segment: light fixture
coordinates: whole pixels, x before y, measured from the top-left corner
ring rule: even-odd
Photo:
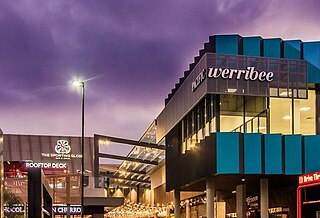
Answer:
[[[289,115],[287,115],[282,118],[285,120],[290,120],[291,118],[291,116]]]
[[[281,92],[280,95],[281,97],[285,97],[289,96],[289,98],[292,94],[292,93],[290,90],[289,92],[285,91],[283,92]]]
[[[235,93],[237,90],[238,89],[230,88],[231,89],[228,88],[227,92],[231,93]]]
[[[302,107],[298,110],[303,111],[307,111],[311,109],[310,107]]]
[[[243,182],[246,180],[243,178],[242,181]]]
[[[84,82],[79,80],[73,80],[72,83],[72,85],[76,87],[80,87],[84,86]]]
[[[236,192],[236,190],[232,191],[232,194],[235,194]]]

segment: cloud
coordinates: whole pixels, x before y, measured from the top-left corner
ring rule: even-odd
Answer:
[[[95,1],[63,0],[47,1],[43,0],[15,1],[5,0],[0,2],[0,27],[2,31],[0,38],[0,75],[2,83],[0,90],[2,100],[0,121],[2,129],[11,133],[46,134],[66,134],[79,135],[78,111],[81,97],[67,85],[72,79],[80,77],[85,79],[94,78],[86,83],[87,129],[90,134],[97,133],[138,138],[162,109],[167,95],[197,54],[210,35],[217,34],[239,33],[243,35],[261,35],[266,37],[301,38],[305,40],[315,39],[319,34],[318,25],[319,15],[317,11],[319,4],[317,0],[297,1],[285,1],[209,0],[196,1],[176,0],[153,1],[131,0],[118,1],[100,0]]]

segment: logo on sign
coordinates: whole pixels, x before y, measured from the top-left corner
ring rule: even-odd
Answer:
[[[70,146],[68,141],[66,140],[58,140],[56,145],[55,148],[56,153],[61,154],[69,154],[71,150],[71,146]]]
[[[72,154],[71,151],[71,147],[68,141],[66,140],[57,140],[57,142],[55,146],[55,153],[41,153],[42,157],[54,158],[60,160],[68,160],[72,158],[82,158],[82,155],[80,154]]]

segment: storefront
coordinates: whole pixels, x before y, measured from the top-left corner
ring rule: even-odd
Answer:
[[[8,204],[4,207],[5,215],[13,214],[17,217],[26,217],[26,213],[28,206],[28,169],[42,169],[52,193],[53,206],[52,213],[56,217],[81,217],[81,162],[82,158],[81,147],[81,137],[59,136],[27,135],[19,135],[5,134],[4,137],[4,172],[4,181],[7,192],[15,198],[20,199],[12,206],[8,208]],[[123,167],[126,165],[128,171],[129,163],[137,172],[126,172],[113,164],[106,164],[102,161],[95,165],[94,158],[94,137],[85,137],[84,173],[84,211],[85,217],[101,217],[109,211],[116,207],[123,205],[125,200],[134,203],[141,203],[150,204],[150,187],[149,176],[143,171],[138,173],[137,165],[128,157],[121,157],[129,160],[118,163]],[[94,182],[95,180],[94,175],[95,169],[103,168],[96,179],[101,186],[96,188]],[[156,154],[160,157],[158,161],[163,161],[164,157],[164,148]],[[97,145],[104,146],[103,142],[99,141]],[[153,169],[151,165],[147,170]],[[133,150],[136,155],[136,148]],[[146,167],[143,164],[139,167]],[[150,152],[154,152],[151,148]]]
[[[320,215],[320,172],[315,172],[313,173],[307,174],[299,176],[299,186],[297,190],[297,218],[308,217],[314,217],[318,218]]]
[[[52,212],[55,217],[80,217],[81,213],[81,202],[80,198],[81,192],[81,160],[82,156],[80,147],[81,143],[81,137],[55,136],[23,135],[16,135],[4,134],[4,141],[5,146],[4,153],[4,180],[6,191],[13,195],[19,199],[18,205],[4,207],[5,215],[13,214],[17,217],[25,217],[28,203],[28,169],[41,168],[45,175],[52,193],[53,207]],[[85,189],[90,189],[90,180],[93,181],[92,175],[93,167],[93,138],[85,138],[85,142],[88,146],[86,148],[87,155],[85,157],[85,178],[84,183]]]

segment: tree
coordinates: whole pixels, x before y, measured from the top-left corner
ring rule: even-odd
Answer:
[[[5,204],[10,208],[11,208],[15,205],[19,204],[23,204],[23,202],[22,198],[13,193],[10,189],[5,189],[4,194],[4,204]],[[8,211],[10,211],[8,215],[9,218],[14,217],[14,214],[13,216],[10,210]]]

